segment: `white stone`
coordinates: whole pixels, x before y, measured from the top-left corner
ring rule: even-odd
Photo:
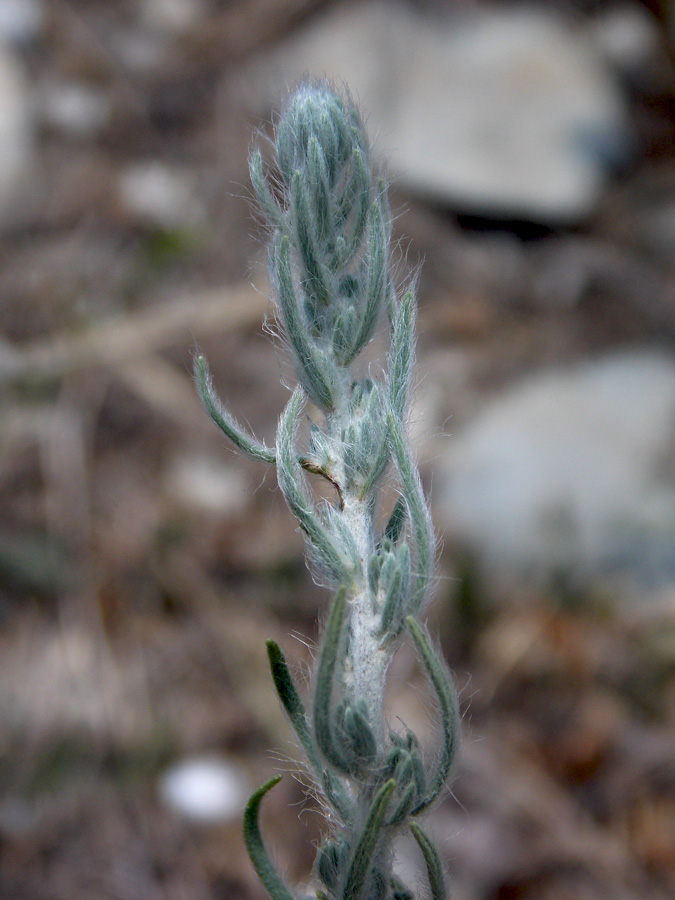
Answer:
[[[0,37],[11,43],[22,45],[29,43],[38,36],[44,23],[44,7],[40,0],[0,0]]]
[[[193,179],[189,172],[152,160],[130,166],[123,171],[119,178],[119,195],[122,206],[130,214],[147,224],[163,227],[172,227],[188,223],[199,217],[202,212],[193,188]]]
[[[5,219],[11,211],[11,203],[19,197],[21,189],[26,183],[34,152],[32,126],[29,99],[23,75],[17,62],[10,50],[0,44],[0,220]]]
[[[142,13],[145,23],[150,27],[169,34],[179,34],[187,30],[199,22],[205,11],[203,0],[145,0],[142,9]]]
[[[264,88],[268,100],[278,103],[279,86],[294,85],[306,74],[344,81],[366,111],[368,128],[395,178],[412,189],[474,213],[564,223],[578,221],[592,210],[604,183],[607,161],[621,155],[627,141],[622,99],[597,47],[553,12],[537,7],[472,9],[443,18],[425,17],[399,2],[375,2],[340,7],[314,22],[279,53],[248,73],[244,83],[255,96]]]
[[[197,756],[184,759],[167,770],[160,779],[159,788],[160,797],[167,807],[188,819],[203,824],[225,823],[240,817],[249,793],[247,778],[238,768],[221,758],[209,756]]]
[[[661,44],[660,26],[653,14],[641,4],[633,2],[610,7],[599,12],[589,28],[589,35],[609,62],[619,71],[628,74],[639,73],[642,68],[649,65],[660,54]]]
[[[112,36],[111,41],[112,46],[123,68],[138,74],[151,74],[163,63],[171,49],[170,41],[167,41],[167,36],[151,29],[135,29],[118,33]]]
[[[461,432],[447,438],[447,459],[435,484],[440,514],[448,533],[474,546],[489,564],[516,571],[568,569],[589,574],[619,569],[652,579],[675,579],[675,359],[645,351],[614,356],[573,368],[532,376],[495,399]]]
[[[238,468],[228,465],[222,461],[199,455],[177,457],[169,466],[166,477],[167,488],[170,496],[186,507],[220,515],[240,513],[246,506],[250,497],[249,486]]]
[[[53,83],[46,88],[41,99],[41,114],[45,122],[62,132],[77,138],[91,138],[105,126],[110,117],[110,104],[104,92],[95,88],[73,82]]]

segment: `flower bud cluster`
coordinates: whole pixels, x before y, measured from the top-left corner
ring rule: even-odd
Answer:
[[[389,286],[388,269],[389,217],[384,186],[373,179],[368,159],[368,148],[357,110],[337,95],[316,84],[299,88],[277,126],[275,144],[281,203],[277,201],[264,174],[261,153],[256,150],[251,159],[251,181],[262,209],[275,231],[270,251],[270,268],[279,315],[294,356],[298,378],[308,397],[322,410],[334,410],[349,386],[345,371],[372,335]]]

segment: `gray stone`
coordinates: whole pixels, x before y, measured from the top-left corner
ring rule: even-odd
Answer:
[[[168,496],[176,503],[187,509],[223,516],[241,514],[250,499],[250,494],[246,480],[237,467],[219,459],[190,454],[176,457],[169,466],[165,477]]]
[[[166,165],[156,160],[149,160],[131,165],[121,172],[118,183],[118,196],[121,207],[132,218],[147,225],[166,228],[192,224],[203,218],[204,211],[196,193],[195,179],[191,173],[186,169]]]
[[[602,9],[589,26],[589,37],[597,43],[600,51],[611,65],[620,73],[631,77],[638,75],[660,58],[662,51],[662,42],[659,23],[655,16],[639,2],[625,2]]]
[[[665,583],[675,580],[675,359],[645,351],[613,356],[566,370],[535,375],[496,398],[461,432],[448,438],[444,478],[436,487],[440,515],[450,535],[476,548],[488,565],[502,571],[550,573],[563,570],[591,577],[608,573],[626,573],[641,581]]]
[[[142,8],[142,22],[151,29],[169,35],[177,35],[187,31],[198,23],[205,13],[205,5],[204,0],[144,0]]]
[[[622,99],[597,45],[582,33],[573,31],[562,18],[540,7],[470,9],[444,18],[428,18],[397,2],[374,2],[338,7],[247,73],[243,82],[251,97],[278,103],[279,85],[291,86],[307,74],[344,81],[367,112],[369,130],[395,178],[413,190],[473,213],[556,223],[576,222],[591,212],[601,190],[608,165],[626,152],[627,132]]]
[[[45,19],[44,5],[40,0],[0,0],[0,37],[11,44],[24,45],[29,43],[36,39],[42,30]]]
[[[75,82],[52,82],[47,85],[42,94],[40,106],[42,119],[51,127],[70,137],[85,139],[91,139],[108,123],[110,115],[110,103],[105,93],[99,89]]]

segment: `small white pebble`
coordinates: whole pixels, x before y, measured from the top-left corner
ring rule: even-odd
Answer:
[[[157,161],[149,161],[130,166],[123,171],[119,179],[119,191],[120,201],[124,209],[133,216],[151,225],[165,227],[172,227],[194,220],[198,215],[198,204],[194,195],[192,179],[188,173],[181,170],[169,167]]]
[[[161,777],[159,791],[162,801],[175,812],[195,822],[207,824],[224,823],[239,817],[249,794],[247,779],[239,769],[221,758],[204,756],[187,758],[168,769]]]
[[[199,455],[179,456],[170,464],[166,476],[167,490],[171,497],[183,506],[203,512],[221,515],[230,515],[242,512],[246,507],[250,498],[250,493],[246,479],[235,467],[221,461]]]
[[[44,93],[42,104],[42,116],[48,123],[58,130],[79,138],[91,138],[106,125],[109,119],[110,109],[108,100],[104,93],[88,86],[75,83],[63,83],[65,84],[50,85]]]

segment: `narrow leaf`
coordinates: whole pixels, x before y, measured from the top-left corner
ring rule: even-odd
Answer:
[[[428,836],[420,827],[417,823],[413,822],[409,824],[411,831],[424,856],[431,893],[432,900],[446,900],[447,894],[444,870],[439,856],[432,842]]]
[[[276,463],[276,453],[245,430],[224,407],[215,390],[206,358],[199,353],[194,359],[194,377],[198,393],[205,408],[214,423],[239,449],[255,459],[272,464]]]
[[[289,717],[298,739],[310,762],[319,775],[322,771],[322,766],[316,754],[311,737],[305,708],[302,700],[295,686],[282,651],[278,644],[270,639],[266,643],[271,672],[277,692],[281,702]]]
[[[365,883],[371,867],[372,859],[383,830],[386,810],[397,783],[391,779],[379,789],[374,798],[359,840],[354,849],[349,870],[342,893],[344,900],[356,900]]]
[[[406,505],[402,498],[398,496],[384,532],[383,538],[389,540],[395,545],[399,539],[405,522],[406,514]]]
[[[354,754],[361,760],[372,763],[377,751],[376,741],[366,715],[354,707],[348,706],[345,713],[344,727]]]
[[[348,580],[350,576],[348,569],[313,507],[303,487],[301,470],[295,450],[297,420],[302,403],[302,391],[297,387],[280,418],[277,431],[278,479],[280,487],[289,506],[319,559],[334,578],[339,581]]]
[[[329,889],[334,890],[336,886],[339,874],[339,866],[340,858],[338,845],[331,841],[320,848],[315,863],[315,869],[321,880]]]
[[[324,245],[329,238],[332,224],[330,220],[331,200],[331,193],[330,176],[324,150],[315,136],[309,139],[307,159],[307,167],[304,179],[311,184],[311,200],[320,237]],[[326,147],[330,154],[332,148]],[[330,130],[326,131],[327,136]]]
[[[344,773],[349,773],[349,766],[336,745],[331,726],[331,700],[336,665],[339,653],[346,610],[346,590],[343,586],[337,593],[333,602],[323,637],[317,671],[314,698],[314,727],[317,746],[328,762]]]
[[[345,823],[351,820],[353,816],[352,804],[341,781],[333,772],[328,769],[324,769],[322,783],[325,796],[343,822]]]
[[[385,431],[377,447],[373,453],[368,467],[369,471],[359,491],[359,498],[364,499],[371,494],[374,486],[384,472],[390,457],[390,451],[389,444]]]
[[[415,807],[412,814],[417,815],[434,802],[448,779],[459,741],[459,710],[456,692],[443,663],[433,649],[422,627],[412,616],[407,616],[406,622],[430,681],[435,690],[441,715],[442,731],[441,757],[427,795],[424,800]]]
[[[294,211],[294,218],[297,236],[296,247],[301,257],[304,270],[303,285],[319,307],[327,307],[331,299],[329,280],[330,276],[320,259],[320,251],[315,240],[315,236],[318,230],[318,224],[311,208],[307,190],[314,190],[314,186],[304,180],[302,171],[295,171],[291,185],[291,195]]]
[[[263,172],[262,161],[262,157],[259,150],[255,150],[250,158],[249,165],[249,171],[252,184],[258,201],[269,222],[277,229],[282,230],[284,226],[284,221],[280,210],[269,188]]]
[[[397,634],[401,629],[400,621],[401,603],[402,598],[400,592],[401,575],[400,570],[396,574],[396,580],[393,585],[393,589],[386,595],[384,604],[382,610],[380,624],[380,634],[384,635],[388,633],[393,622],[395,624],[395,630]],[[395,622],[395,618],[398,618],[398,622]]]
[[[392,408],[399,419],[403,420],[407,407],[414,360],[415,338],[416,301],[412,291],[407,291],[395,310],[392,326],[391,342],[388,359],[390,401]]]
[[[349,364],[365,345],[372,335],[385,295],[388,278],[388,242],[380,204],[377,199],[372,205],[369,218],[368,252],[366,258],[368,262],[368,274],[365,307],[362,311],[360,326],[349,352],[344,359],[344,364]]]
[[[414,783],[410,782],[404,791],[394,811],[388,821],[387,825],[394,826],[400,824],[408,814],[413,805],[415,798],[415,787]]]
[[[260,787],[252,794],[247,804],[244,815],[243,830],[245,845],[252,863],[263,885],[273,900],[294,900],[293,896],[282,880],[272,862],[265,848],[259,828],[258,817],[259,807],[264,796],[281,780],[281,776],[275,776]]]
[[[285,235],[278,244],[273,257],[274,274],[277,282],[279,306],[287,335],[295,355],[298,374],[310,397],[323,409],[330,410],[334,408],[333,392],[330,380],[330,374],[326,369],[326,360],[322,358],[308,332],[307,324],[298,303],[291,267],[289,239]]]
[[[352,156],[353,166],[353,172],[340,202],[342,214],[346,220],[356,204],[356,207],[351,225],[352,231],[348,238],[347,252],[343,264],[347,265],[358,251],[362,242],[368,218],[368,211],[372,194],[370,185],[371,177],[367,167],[367,160],[362,149],[356,148]]]
[[[426,599],[435,561],[435,535],[417,467],[413,463],[403,430],[402,420],[391,410],[387,418],[392,448],[402,485],[402,495],[408,510],[415,540],[417,583],[409,608],[413,611],[420,609]]]

